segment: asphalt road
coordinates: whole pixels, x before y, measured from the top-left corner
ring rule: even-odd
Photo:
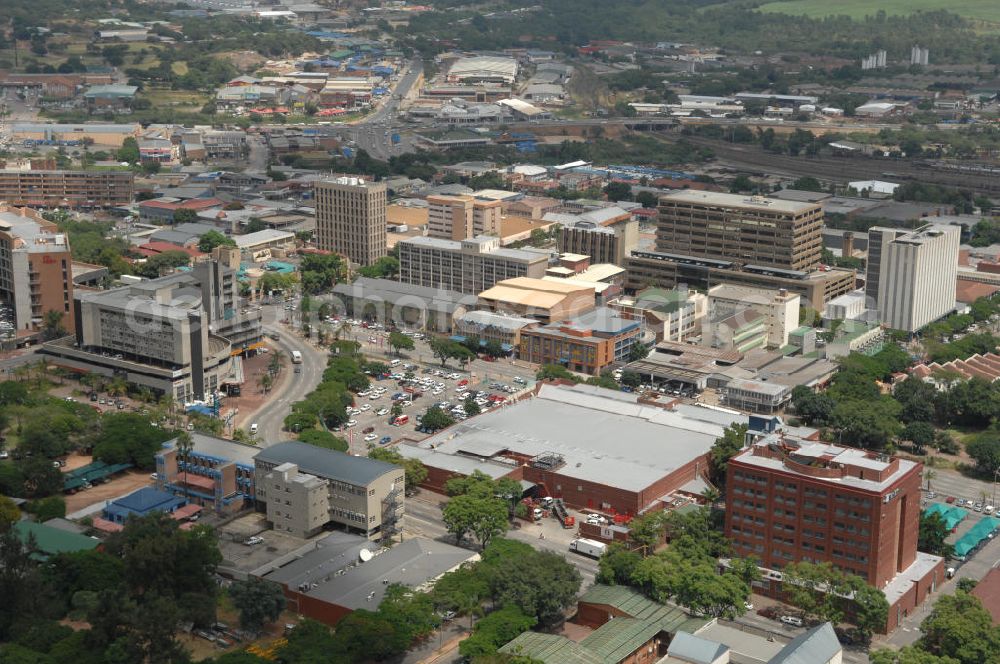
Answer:
[[[393,94],[371,114],[358,123],[344,127],[344,135],[355,142],[356,149],[363,149],[373,157],[384,160],[394,155],[408,151],[409,145],[408,141],[393,146],[391,136],[394,132],[392,124],[395,119],[401,100],[407,96],[422,71],[422,63],[418,58],[409,63],[408,67],[393,89]]]
[[[247,160],[247,166],[246,171],[250,173],[264,173],[267,171],[269,156],[269,150],[265,142],[261,136],[256,134],[248,134],[248,144],[249,150]]]
[[[282,323],[274,322],[274,315],[265,317],[264,329],[267,334],[276,333],[279,338],[273,342],[285,355],[287,360],[283,371],[291,372],[280,388],[271,392],[266,403],[255,416],[254,420],[258,425],[257,439],[260,445],[265,447],[291,438],[282,430],[284,419],[289,413],[293,403],[301,400],[320,383],[327,360],[327,355],[309,342],[298,336]],[[299,365],[291,365],[291,350],[301,351],[303,358],[303,363]],[[294,373],[295,367],[299,367],[301,373]],[[254,382],[248,381],[251,385],[250,389],[255,389]],[[249,428],[249,421],[244,428]]]

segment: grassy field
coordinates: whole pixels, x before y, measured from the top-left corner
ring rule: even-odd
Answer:
[[[907,15],[923,11],[931,11],[944,9],[970,19],[1000,24],[1000,2],[993,0],[842,0],[833,4],[827,0],[792,0],[785,2],[771,2],[760,7],[761,11],[820,17],[832,15],[847,15],[860,20],[869,15],[875,15],[878,10],[883,10],[890,15]]]

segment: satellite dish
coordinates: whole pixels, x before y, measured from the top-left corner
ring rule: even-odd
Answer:
[[[373,557],[373,553],[367,549],[362,549],[359,555],[361,562],[366,562],[370,561]]]

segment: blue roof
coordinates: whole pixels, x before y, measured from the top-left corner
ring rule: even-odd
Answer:
[[[134,513],[141,514],[146,514],[153,511],[163,511],[170,512],[183,504],[184,500],[164,491],[151,487],[145,487],[137,491],[114,501],[107,506],[106,511],[110,514],[119,514],[126,515]]]

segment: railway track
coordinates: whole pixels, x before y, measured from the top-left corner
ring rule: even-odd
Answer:
[[[693,144],[709,148],[713,151],[718,161],[737,168],[754,172],[786,175],[792,177],[812,176],[818,179],[844,183],[855,180],[877,179],[906,180],[970,190],[978,194],[1000,194],[1000,169],[991,166],[952,162],[881,160],[863,156],[845,157],[795,157],[767,153],[755,146],[730,144],[723,141],[687,135],[684,139]]]

